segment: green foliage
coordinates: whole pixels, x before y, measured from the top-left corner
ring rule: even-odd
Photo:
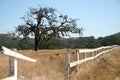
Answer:
[[[120,45],[120,37],[115,36],[111,35],[111,36],[104,37],[101,41],[101,45],[105,46],[108,45],[112,45],[117,44],[115,45]]]
[[[38,45],[38,49],[52,49],[67,48],[65,47],[72,48],[93,48],[102,46],[113,45],[120,45],[120,37],[115,35],[109,35],[111,36],[101,37],[97,38],[99,39],[95,39],[92,35],[91,37],[87,37],[71,38],[53,38],[48,41],[43,40],[42,39]],[[0,34],[0,45],[6,46],[6,47],[10,48],[25,49],[33,49],[34,47],[34,39],[30,38],[22,38],[14,39],[10,37],[14,37],[13,36],[6,34]]]
[[[32,40],[28,39],[20,39],[22,40],[18,40],[17,43],[17,49],[28,50],[29,49],[33,49],[34,45],[32,44],[34,44]]]
[[[52,39],[48,41],[43,40],[41,41],[38,47],[38,49],[56,49],[60,48],[60,40],[58,39]]]
[[[16,45],[17,41],[11,39],[11,38],[12,37],[7,34],[0,34],[0,45],[8,47],[8,48],[12,48],[17,47],[17,43]]]
[[[61,45],[63,45],[63,47],[74,48],[94,48],[99,46],[99,43],[97,39],[96,39],[92,36],[90,37],[86,37],[74,38],[64,39],[61,41]]]

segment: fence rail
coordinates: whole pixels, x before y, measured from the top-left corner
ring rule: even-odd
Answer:
[[[103,54],[111,51],[112,50],[107,50],[105,51],[104,51],[92,57],[87,58],[80,60],[72,62],[71,62],[69,67],[73,67],[77,65],[88,61],[94,59]]]
[[[70,62],[70,54],[68,49],[67,48],[66,57],[66,78],[64,79],[68,80],[69,78],[69,74],[70,68],[78,65],[91,60],[95,59],[101,55],[105,53],[111,52],[112,50],[118,47],[120,47],[120,46],[116,45],[112,45],[114,46],[105,46],[93,49],[77,49],[76,52],[76,61]],[[79,61],[79,54],[83,53],[81,54],[83,54],[83,59],[80,59]],[[91,54],[91,57],[86,58],[86,53],[89,54],[87,53]],[[92,53],[96,53],[95,54],[93,57]],[[79,69],[77,66],[77,71]]]
[[[3,46],[1,46],[1,47],[3,51],[2,50],[3,54],[17,58],[24,60],[26,60],[32,62],[36,62],[36,60],[23,55],[9,49]]]
[[[36,62],[36,60],[23,55],[18,53],[15,51],[13,51],[3,46],[0,46],[0,51],[4,54],[10,56],[9,59],[9,77],[8,78],[2,79],[0,80],[17,80],[17,58],[28,61],[32,62]]]

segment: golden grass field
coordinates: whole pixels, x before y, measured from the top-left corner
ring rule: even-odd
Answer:
[[[24,76],[25,80],[65,80],[65,75],[66,63],[65,58],[66,60],[66,49],[60,49],[58,50],[41,50],[37,51],[29,50],[19,50],[18,52],[26,56],[28,56],[37,60],[37,62],[35,63],[30,62],[18,59],[18,79],[20,76]],[[79,70],[80,71],[76,72],[76,67],[70,69],[70,73],[69,80],[120,80],[120,49],[116,49],[111,52],[107,54],[105,54],[98,58],[94,60],[86,62],[86,64],[82,63],[84,64],[79,65]],[[9,66],[9,57],[5,55],[1,54],[0,55],[0,79],[8,77],[9,73],[8,64]],[[74,61],[75,57],[75,50],[70,50],[72,57],[71,56],[71,61]]]

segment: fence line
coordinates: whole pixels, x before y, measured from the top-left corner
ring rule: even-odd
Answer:
[[[92,57],[87,58],[80,60],[76,60],[78,61],[71,62],[69,67],[73,67],[77,65],[88,61],[94,59],[103,54],[111,51],[112,50],[108,50],[104,51]]]
[[[0,49],[3,54],[10,56],[9,59],[9,77],[1,80],[17,80],[17,58],[24,60],[26,60],[32,62],[36,62],[36,60],[23,55],[9,49],[3,46],[0,46]]]
[[[114,49],[116,49],[116,47],[120,47],[120,46],[114,45],[113,46],[99,47],[100,48],[90,49],[77,49],[76,52],[76,61],[70,62],[70,52],[67,48],[66,53],[66,73],[65,80],[68,80],[69,78],[69,74],[70,68],[79,65],[77,64],[81,64],[90,60],[92,60],[96,58],[105,53],[112,51]],[[23,55],[9,49],[3,46],[0,46],[0,51],[4,54],[10,56],[9,65],[10,72],[9,73],[9,77],[4,79],[0,79],[3,80],[17,80],[17,59],[18,59],[26,60],[32,62],[36,62],[36,60]],[[83,59],[80,60],[79,58],[79,54],[83,54]],[[90,56],[92,57],[88,57],[87,59],[86,54],[88,54],[88,53],[92,54]],[[94,51],[95,55],[93,56],[92,52],[93,53]],[[80,67],[77,67],[77,71],[79,68]]]
[[[67,48],[66,57],[66,77],[65,75],[66,78],[64,79],[68,80],[69,78],[69,72],[71,67],[77,66],[77,70],[80,68],[76,65],[81,64],[90,60],[92,60],[96,58],[105,53],[111,52],[111,51],[117,47],[120,47],[116,45],[112,45],[114,46],[105,46],[93,49],[77,49],[76,52],[76,61],[72,62],[70,62],[70,54],[68,49]],[[83,53],[81,54],[83,54],[83,59],[79,60],[79,54]],[[91,55],[91,57],[86,58],[86,54],[87,54],[90,53]],[[95,55],[93,56],[92,52],[93,53],[94,51]]]

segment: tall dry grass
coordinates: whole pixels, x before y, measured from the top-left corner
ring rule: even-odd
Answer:
[[[9,71],[9,57],[0,53],[0,79],[4,77],[6,77],[10,74],[8,73]]]
[[[20,76],[24,76],[25,78],[25,80],[55,80],[59,79],[60,80],[64,80],[65,76],[64,77],[65,73],[65,50],[64,49],[60,50],[45,50],[35,51],[31,50],[17,51],[20,53],[35,59],[38,61],[35,63],[30,62],[18,59],[18,79]],[[8,77],[9,73],[8,74],[9,70],[8,72],[9,68],[8,70],[9,61],[9,57],[2,54],[0,54],[0,79],[7,77]]]
[[[25,80],[65,80],[65,72],[66,66],[65,68],[66,62],[65,64],[66,54],[66,49],[63,49],[59,50],[41,50],[37,51],[29,50],[17,51],[20,53],[35,59],[38,61],[35,63],[30,62],[18,59],[18,79],[20,76],[24,76]],[[80,71],[76,72],[76,67],[70,69],[70,74],[69,79],[72,80],[116,80],[114,79],[119,80],[120,72],[120,49],[117,49],[111,52],[113,54],[108,53],[103,55],[97,59],[90,61],[86,62],[86,64],[82,63],[84,64],[79,65],[79,70]],[[8,77],[8,73],[9,69],[8,70],[9,57],[2,54],[0,54],[0,79],[7,77]],[[74,61],[75,59],[75,50],[70,50],[71,54],[71,61]],[[79,57],[82,58],[82,55]],[[87,55],[88,57],[91,55]]]
[[[70,80],[120,80],[120,49],[116,49],[111,52],[104,54],[100,57],[94,60],[90,61],[89,60],[86,64],[82,64],[79,66],[79,70],[76,74],[75,69],[73,72],[70,77]]]

